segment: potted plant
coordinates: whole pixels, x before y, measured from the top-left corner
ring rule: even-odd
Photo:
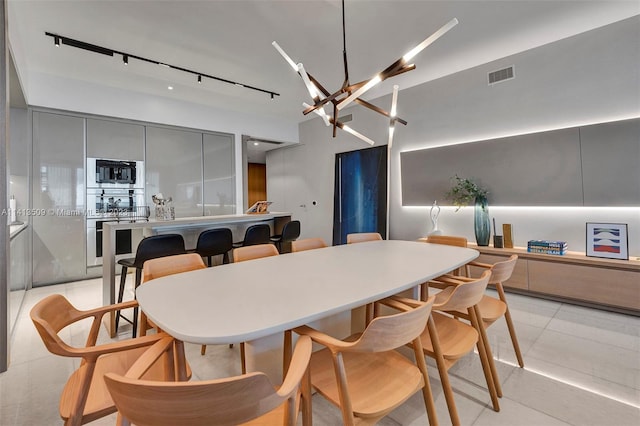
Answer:
[[[471,179],[461,178],[457,174],[451,178],[452,182],[452,186],[445,196],[457,207],[456,212],[462,207],[469,205],[473,201],[475,206],[474,215],[474,228],[477,244],[480,246],[488,246],[490,235],[490,222],[488,208],[487,190],[481,187]]]

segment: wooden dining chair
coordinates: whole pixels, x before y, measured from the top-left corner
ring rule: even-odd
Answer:
[[[119,412],[118,425],[155,426],[180,426],[267,425],[296,425],[300,404],[303,412],[303,425],[310,425],[311,416],[310,393],[304,378],[307,374],[312,347],[311,339],[303,336],[297,341],[288,373],[280,387],[274,387],[265,373],[255,372],[244,375],[219,379],[181,383],[172,383],[142,380],[132,374],[106,374],[105,379],[106,385],[114,400]],[[142,361],[149,363],[154,362],[154,354],[150,351]]]
[[[104,315],[120,309],[136,307],[138,302],[132,301],[83,311],[77,309],[61,294],[53,294],[43,299],[32,308],[30,316],[47,349],[52,353],[60,356],[79,358],[80,362],[78,367],[72,374],[64,387],[60,398],[59,411],[65,425],[76,426],[90,422],[116,412],[116,408],[102,377],[107,373],[125,374],[146,350],[160,340],[169,336],[163,333],[102,344],[96,344]],[[152,380],[175,380],[178,376],[174,367],[178,356],[174,351],[169,359],[166,355],[150,365],[145,371],[143,377]],[[93,319],[84,347],[72,346],[63,340],[59,332],[69,326],[85,319]],[[190,376],[190,372],[185,372],[185,379]],[[179,359],[185,359],[182,351]],[[183,350],[182,344],[179,348]]]
[[[489,280],[489,284],[495,285],[499,298],[496,298],[485,294],[478,305],[481,318],[486,328],[502,317],[504,316],[519,366],[524,367],[523,359],[506,298],[503,285],[511,276],[515,268],[519,256],[513,254],[508,260],[491,264],[483,263],[474,261],[469,263],[469,265],[491,270],[491,277]],[[449,280],[456,280],[466,282],[472,280],[466,277],[448,275],[437,280],[444,283],[452,282]],[[471,318],[464,312],[456,311],[451,313],[468,320]]]
[[[466,248],[468,245],[468,240],[464,237],[457,236],[439,235],[429,235],[426,241],[427,243],[436,244],[447,245]],[[465,265],[457,269],[457,275],[463,275],[463,271],[465,276],[470,276],[470,271],[469,266]]]
[[[366,242],[370,241],[383,240],[382,236],[378,233],[353,233],[347,235],[347,244]]]
[[[257,245],[254,245],[236,248],[233,251],[233,259],[234,263],[250,260],[266,257],[275,256],[279,255],[277,248],[271,244],[261,244]]]
[[[292,252],[297,252],[327,247],[327,246],[323,239],[319,238],[306,238],[308,239],[297,240],[292,242]]]
[[[420,337],[424,354],[435,359],[442,385],[451,420],[454,425],[459,425],[460,421],[448,375],[448,371],[457,361],[477,347],[494,410],[499,411],[498,393],[496,389],[491,364],[494,360],[487,355],[482,337],[484,328],[478,318],[478,305],[487,286],[491,273],[486,270],[480,278],[447,286],[435,296],[433,311],[466,311],[471,319],[471,324],[439,312],[432,312],[426,327]],[[410,306],[415,306],[416,302],[410,299],[394,296],[394,299]]]
[[[327,348],[312,353],[310,367],[311,384],[320,394],[333,404],[340,408],[342,415],[342,424],[347,425],[361,424],[373,425],[416,393],[421,390],[430,425],[437,425],[437,418],[425,360],[423,355],[420,336],[425,328],[434,301],[434,297],[425,303],[419,302],[414,304],[413,308],[393,300],[386,300],[386,303],[403,312],[392,315],[376,317],[362,333],[343,340],[339,340],[307,326],[299,327],[293,330],[300,335],[312,337],[313,341],[323,345]],[[415,362],[393,350],[413,342]]]
[[[234,263],[252,260],[267,257],[280,255],[277,249],[273,244],[260,244],[258,245],[254,245],[236,248],[233,251],[233,261]],[[241,362],[241,370],[244,375],[246,372],[246,367],[245,344],[240,342]],[[234,347],[231,343],[229,346]]]
[[[200,254],[192,253],[179,255],[169,256],[146,261],[143,266],[143,279],[142,283],[145,284],[154,279],[179,273],[207,268]],[[147,330],[151,328],[157,328],[147,317],[142,311],[140,321],[140,336],[146,335]],[[201,354],[204,355],[206,351],[206,345],[201,345]]]

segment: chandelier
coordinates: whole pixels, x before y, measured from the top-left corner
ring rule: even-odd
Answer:
[[[374,146],[374,141],[341,122],[338,116],[339,112],[352,103],[358,104],[390,119],[388,144],[391,148],[396,121],[406,126],[407,122],[396,115],[397,109],[398,85],[393,85],[391,108],[388,112],[364,100],[360,97],[384,80],[415,69],[415,64],[409,63],[415,56],[447,32],[457,24],[458,20],[454,18],[399,59],[367,80],[351,84],[349,78],[346,45],[344,0],[342,0],[343,59],[344,71],[344,81],[341,87],[333,93],[329,92],[319,81],[306,71],[303,64],[294,62],[274,40],[272,44],[279,53],[302,79],[308,91],[313,103],[303,103],[303,115],[313,112],[322,118],[326,126],[332,126],[334,139],[338,128],[356,137],[369,144]],[[331,115],[326,112],[325,107],[331,110]]]

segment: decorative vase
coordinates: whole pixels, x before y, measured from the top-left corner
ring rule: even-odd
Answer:
[[[476,240],[478,246],[488,246],[490,237],[490,221],[488,209],[488,201],[486,197],[482,196],[475,197],[474,220],[474,228]]]
[[[432,230],[427,234],[430,235],[441,235],[442,231],[438,229],[438,217],[440,213],[440,208],[437,204],[437,201],[434,201],[433,205],[430,211],[430,217],[432,225]]]

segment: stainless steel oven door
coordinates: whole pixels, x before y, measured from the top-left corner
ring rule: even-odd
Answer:
[[[145,184],[144,163],[143,161],[135,161],[135,165],[136,175],[135,184],[125,183],[98,183],[96,164],[96,160],[121,161],[130,161],[125,159],[104,159],[88,157],[86,164],[86,170],[87,188],[106,188],[144,189]]]

